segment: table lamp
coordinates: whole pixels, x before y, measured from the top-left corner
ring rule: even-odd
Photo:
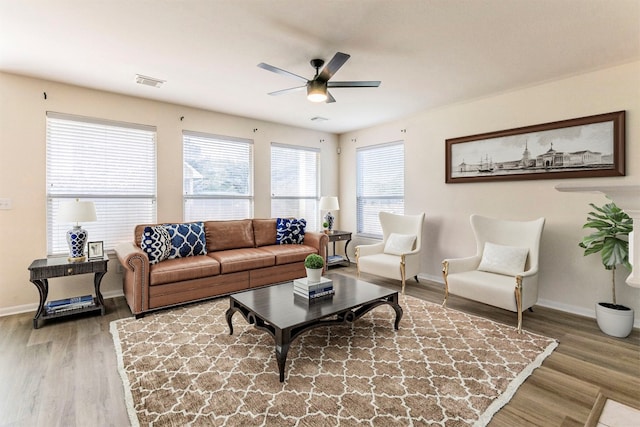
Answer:
[[[323,196],[320,200],[320,209],[327,212],[324,219],[328,224],[328,228],[329,232],[333,231],[333,226],[335,218],[330,211],[333,210],[339,210],[339,205],[337,196]]]
[[[92,201],[80,201],[78,200],[67,202],[62,203],[60,209],[59,220],[65,222],[71,222],[76,224],[67,233],[66,237],[69,248],[69,255],[68,260],[72,262],[83,262],[86,258],[84,253],[88,235],[87,231],[82,228],[79,223],[84,222],[92,222],[97,220],[96,215],[95,206]]]

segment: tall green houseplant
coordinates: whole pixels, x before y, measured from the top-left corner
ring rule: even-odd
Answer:
[[[628,235],[633,229],[633,220],[623,211],[612,202],[600,207],[599,207],[590,202],[590,206],[596,210],[588,213],[587,221],[582,227],[595,229],[596,231],[582,239],[579,246],[585,249],[584,256],[600,252],[602,263],[606,269],[612,271],[612,287],[613,305],[617,307],[615,288],[615,270],[618,265],[623,265],[631,270],[631,265],[629,262],[629,250]]]

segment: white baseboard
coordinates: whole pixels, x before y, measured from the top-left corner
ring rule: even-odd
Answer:
[[[38,307],[38,303],[28,304],[22,305],[3,308],[0,308],[0,317],[23,313],[28,312],[35,312]]]
[[[0,308],[0,317],[23,313],[28,312],[36,312],[38,308],[39,303],[32,303],[16,306]],[[114,291],[103,292],[103,298],[108,299],[117,297],[125,295],[121,290],[114,290]]]
[[[432,282],[434,282],[440,285],[444,286],[444,282],[442,276],[430,275],[431,274],[421,273],[417,275],[419,279],[423,279]]]
[[[564,304],[549,300],[539,299],[536,305],[556,310],[578,315],[595,319],[595,310],[590,310],[583,307],[578,307],[570,305]]]
[[[582,307],[578,307],[560,303],[553,301],[549,300],[539,299],[537,305],[548,308],[554,309],[560,311],[578,315],[590,318],[596,320],[595,306],[593,309],[587,309]],[[640,320],[639,315],[635,315],[634,322],[634,328],[640,328]]]

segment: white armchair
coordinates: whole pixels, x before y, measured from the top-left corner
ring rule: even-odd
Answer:
[[[474,256],[465,258],[447,259],[443,260],[443,273],[445,285],[445,295],[443,305],[446,305],[448,295],[452,294],[518,313],[517,329],[521,333],[522,323],[522,312],[536,304],[538,297],[538,277],[539,247],[545,219],[541,218],[531,221],[513,221],[490,218],[472,214],[470,221],[476,240],[477,250]]]
[[[358,276],[362,272],[402,281],[402,292],[404,295],[406,278],[413,276],[417,282],[420,269],[420,259],[421,255],[423,226],[425,214],[411,215],[400,215],[387,212],[379,212],[379,218],[383,233],[383,242],[367,245],[357,245],[356,250],[356,259]]]

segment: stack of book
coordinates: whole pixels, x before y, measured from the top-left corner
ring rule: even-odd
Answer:
[[[303,278],[294,280],[294,294],[307,299],[313,299],[330,296],[335,293],[333,286],[332,280],[322,277],[319,282],[310,282],[307,278]]]
[[[329,255],[327,258],[327,263],[330,264],[335,263],[339,263],[345,261],[345,257],[344,259],[343,256],[339,255]]]
[[[77,309],[81,308],[88,307],[95,305],[94,300],[92,295],[86,295],[82,296],[52,301],[45,303],[45,310],[47,314],[53,314]]]

